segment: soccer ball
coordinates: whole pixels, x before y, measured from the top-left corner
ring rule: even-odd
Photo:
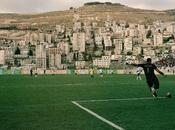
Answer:
[[[166,96],[167,98],[171,98],[172,97],[170,92],[167,92]]]

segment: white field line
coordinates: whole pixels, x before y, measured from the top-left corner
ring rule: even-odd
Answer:
[[[75,101],[80,103],[93,102],[103,102],[116,101],[130,101],[143,100],[151,100],[156,99],[154,100],[159,99],[165,99],[168,97],[155,97],[157,98],[153,97],[145,97],[141,98],[132,98],[118,99],[106,99],[92,100],[83,100]]]
[[[82,83],[73,84],[69,83],[71,84],[61,84],[56,86],[76,86],[85,85]]]
[[[106,119],[94,112],[89,109],[88,109],[85,107],[84,107],[75,101],[72,101],[73,104],[77,106],[91,115],[92,115],[98,119],[106,123],[114,128],[118,130],[125,130],[125,129],[121,127]]]
[[[118,130],[125,130],[125,129],[117,125],[101,116],[87,108],[79,104],[79,103],[94,102],[102,102],[117,101],[130,101],[145,100],[162,99],[166,99],[166,97],[159,97],[155,98],[151,97],[144,97],[142,98],[134,98],[118,99],[111,99],[95,100],[86,100],[72,101],[73,104],[85,111],[91,115],[92,115],[98,119],[106,123],[114,128]]]
[[[82,83],[73,84],[69,83],[71,84],[60,84],[49,86],[43,86],[41,83],[39,86],[33,85],[27,85],[25,86],[25,85],[21,87],[28,87],[33,88],[33,87],[38,88],[48,88],[57,87],[62,86],[60,87],[65,86],[74,86],[72,87],[78,86],[87,85]],[[0,86],[0,88],[17,88],[20,86]]]

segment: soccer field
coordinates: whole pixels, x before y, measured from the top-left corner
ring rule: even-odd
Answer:
[[[51,75],[49,76],[40,76],[36,77],[24,76],[0,76],[0,130],[118,130],[175,130],[175,103],[174,99],[175,89],[175,85],[174,76],[162,77],[158,77],[160,81],[160,89],[158,93],[160,98],[156,99],[153,99],[148,89],[144,78],[142,81],[136,80],[136,75],[106,75],[102,78],[97,75],[93,78],[87,75]],[[167,92],[171,92],[173,97],[170,99],[164,98]]]

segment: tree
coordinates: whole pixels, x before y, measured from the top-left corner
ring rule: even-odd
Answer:
[[[102,39],[102,42],[103,50],[105,50],[105,46],[104,39]]]
[[[20,53],[21,55],[20,50],[18,46],[15,51],[15,55],[20,55]]]
[[[146,38],[150,38],[152,35],[152,31],[150,30],[149,29],[146,35]]]
[[[89,54],[89,61],[92,61],[92,56],[93,55]]]
[[[98,49],[97,45],[95,43],[94,46],[93,51],[97,51]]]
[[[129,28],[129,24],[127,23],[125,26],[125,28]]]
[[[18,63],[18,60],[16,59],[15,58],[14,63],[17,67]]]
[[[132,55],[132,52],[128,51],[130,52],[127,52],[127,55]]]
[[[33,56],[33,51],[30,49],[29,48],[28,56]]]
[[[163,39],[163,42],[166,43],[170,41],[175,39],[173,34],[172,36],[171,34],[171,36]]]
[[[76,53],[74,53],[73,56],[73,60],[76,61],[77,59]]]
[[[144,55],[144,51],[142,47],[141,51],[141,55]]]
[[[20,61],[19,62],[16,58],[14,61],[14,64],[18,67],[20,67],[21,66]]]
[[[114,55],[115,54],[114,49],[111,53],[111,55]]]
[[[30,46],[32,45],[30,41],[28,44],[28,47],[32,47]]]
[[[69,10],[73,10],[75,8],[71,7],[70,6]]]
[[[70,46],[71,42],[71,38],[68,34],[67,38],[67,42],[69,43]]]

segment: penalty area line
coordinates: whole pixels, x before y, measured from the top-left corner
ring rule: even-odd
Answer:
[[[73,104],[85,111],[91,115],[104,122],[105,123],[118,130],[125,130],[125,129],[119,126],[108,120],[94,112],[87,108],[81,105],[75,101],[72,101]]]

